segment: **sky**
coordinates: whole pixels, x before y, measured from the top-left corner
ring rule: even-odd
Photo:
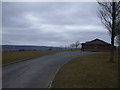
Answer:
[[[28,45],[47,46],[67,46],[74,42],[78,41],[82,43],[84,42],[93,40],[97,38],[105,41],[109,43],[110,43],[110,37],[108,31],[105,29],[97,15],[98,10],[99,6],[96,2],[2,2],[2,44],[5,45]]]

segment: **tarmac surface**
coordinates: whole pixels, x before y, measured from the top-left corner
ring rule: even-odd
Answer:
[[[2,67],[2,88],[48,88],[52,80],[53,80],[56,73],[60,68],[61,67],[70,60],[79,56],[83,56],[93,54],[97,52],[86,52],[74,51],[70,52],[72,51],[67,51],[65,52],[61,52],[54,54],[48,55],[41,57],[36,58],[24,61],[23,61],[16,63],[5,66]]]

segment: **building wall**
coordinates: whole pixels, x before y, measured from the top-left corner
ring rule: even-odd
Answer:
[[[85,51],[110,51],[111,50],[111,46],[109,45],[82,45],[82,50]]]

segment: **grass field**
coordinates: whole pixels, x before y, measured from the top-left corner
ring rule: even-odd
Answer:
[[[118,55],[118,51],[116,51],[114,59],[115,59],[115,63],[110,63],[108,62],[109,58],[109,53],[102,53],[86,56],[79,57],[73,60],[72,60],[63,66],[59,71],[53,81],[51,88],[118,88],[118,80],[120,80],[118,73],[118,61],[120,57]],[[120,52],[119,53],[120,55]],[[119,62],[120,64],[120,61]]]
[[[40,56],[42,56],[54,53],[59,52],[59,51],[50,50],[52,51],[47,50],[49,51],[3,51],[2,54],[2,64],[4,65],[10,63],[19,61],[24,60],[30,59],[33,58]]]

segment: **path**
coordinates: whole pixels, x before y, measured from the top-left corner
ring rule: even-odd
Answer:
[[[37,58],[25,61],[13,64],[6,66],[4,66],[2,70],[3,73],[2,73],[3,88],[47,88],[49,85],[51,81],[52,80],[53,80],[55,73],[61,66],[70,60],[76,57],[86,55],[94,54],[96,52],[82,52],[78,51],[70,52],[72,51],[68,51],[66,52],[61,52],[54,54],[49,55]]]

